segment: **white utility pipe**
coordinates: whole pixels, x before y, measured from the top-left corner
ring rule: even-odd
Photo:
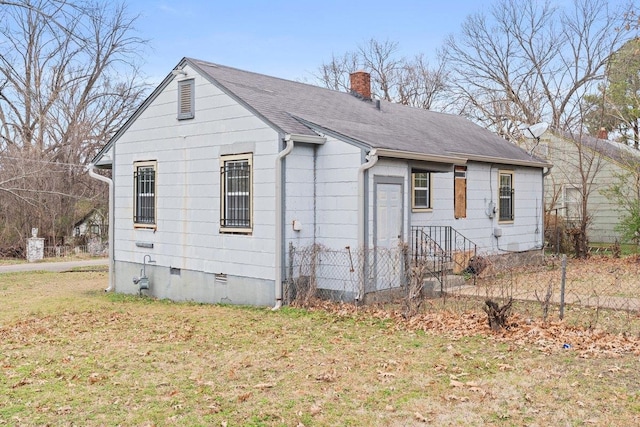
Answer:
[[[284,159],[294,149],[294,141],[290,138],[285,138],[286,144],[285,148],[277,155],[276,159],[275,190],[275,263],[275,304],[272,310],[277,310],[281,308],[283,292],[282,285],[282,262],[283,234],[283,206],[282,183],[282,163]]]
[[[95,165],[92,163],[86,167],[89,175],[93,178],[101,181],[107,183],[109,187],[108,206],[108,226],[109,262],[109,285],[105,290],[106,293],[115,289],[114,279],[115,281],[114,272],[114,226],[113,203],[113,180],[98,174],[94,171]]]
[[[367,156],[367,161],[361,165],[358,170],[358,248],[364,252],[367,235],[366,237],[365,232],[366,226],[368,219],[366,213],[367,212],[365,204],[368,201],[365,193],[365,171],[373,167],[378,161],[377,149],[372,149]],[[359,300],[364,294],[365,272],[365,262],[360,267],[362,280],[360,284],[360,293],[357,297]]]
[[[364,172],[376,164],[378,160],[377,149],[372,149],[367,156],[367,161],[360,166],[358,170],[358,247],[363,250],[365,246],[365,225],[367,220],[365,204],[366,200],[365,193],[365,187]]]

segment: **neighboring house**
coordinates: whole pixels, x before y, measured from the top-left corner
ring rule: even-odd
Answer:
[[[600,139],[585,135],[578,137],[558,131],[549,131],[541,136],[539,143],[535,145],[533,152],[537,157],[546,159],[554,165],[550,173],[545,179],[545,204],[547,211],[565,219],[569,227],[577,226],[582,218],[581,206],[584,189],[588,187],[587,210],[592,219],[587,231],[589,242],[597,242],[612,243],[620,239],[620,234],[614,229],[620,221],[620,207],[604,195],[602,192],[617,182],[619,175],[633,173],[640,163],[640,152],[628,146],[607,140],[605,132]]]
[[[97,237],[101,238],[107,235],[107,219],[101,211],[96,209],[93,209],[73,225],[73,237],[85,237],[90,238]]]
[[[459,233],[478,245],[478,253],[489,254],[538,250],[543,246],[543,171],[550,165],[464,118],[371,99],[369,74],[360,71],[351,76],[352,94],[253,73],[185,57],[92,161],[95,166],[113,168],[113,258],[116,291],[135,294],[142,283],[157,298],[279,306],[283,296],[283,283],[287,279],[290,250],[320,245],[338,250],[364,251],[375,264],[377,250],[396,250],[400,242],[413,242],[412,237],[431,229]],[[356,257],[350,269],[359,272],[359,292],[375,292],[377,277]],[[402,267],[393,273],[401,277]]]

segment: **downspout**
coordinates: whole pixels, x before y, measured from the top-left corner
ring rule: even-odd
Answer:
[[[109,259],[109,285],[105,290],[106,293],[115,289],[114,280],[114,226],[113,203],[113,180],[98,174],[94,171],[95,165],[91,162],[86,168],[90,177],[101,181],[107,183],[109,187],[108,206],[108,211],[109,215],[108,222],[109,231],[108,229]]]
[[[275,269],[275,304],[272,310],[277,310],[281,308],[282,304],[283,290],[282,286],[283,274],[282,276],[283,248],[284,241],[283,232],[283,197],[282,178],[283,160],[293,149],[294,145],[294,141],[287,135],[284,140],[286,144],[285,148],[279,152],[276,158],[275,191]]]
[[[378,160],[377,149],[372,149],[367,156],[367,160],[365,163],[361,164],[358,170],[358,246],[359,250],[362,250],[366,258],[366,237],[365,232],[368,218],[367,217],[367,210],[365,205],[367,202],[368,198],[365,192],[365,172],[376,164]],[[364,262],[361,267],[362,280],[361,284],[360,295],[356,298],[360,299],[364,293],[364,289],[366,274],[366,262]]]
[[[545,207],[546,200],[545,189],[545,179],[551,172],[553,165],[549,165],[546,173],[543,169],[542,178],[542,192],[541,223],[542,227],[541,236],[541,247],[544,259],[545,239],[545,214],[546,216]],[[557,217],[556,220],[557,222]]]

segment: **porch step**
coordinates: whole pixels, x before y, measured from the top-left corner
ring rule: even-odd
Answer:
[[[446,278],[444,279],[446,286],[447,289],[454,288],[462,287],[467,285],[467,281],[464,276],[458,275],[450,274],[444,277]]]
[[[446,274],[443,279],[443,286],[437,278],[433,277],[424,278],[423,287],[423,294],[425,298],[439,298],[442,294],[442,289],[446,292],[450,291],[453,289],[462,287],[467,285],[467,281],[464,276],[451,274]]]

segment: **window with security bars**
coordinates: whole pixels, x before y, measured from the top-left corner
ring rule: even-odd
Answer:
[[[156,184],[156,162],[139,162],[134,165],[134,224],[140,226],[155,226],[156,222],[156,194],[155,190]]]
[[[513,176],[513,172],[499,172],[499,221],[512,221],[514,218],[514,199]]]
[[[221,199],[221,216],[220,221],[221,227],[221,231],[231,232],[246,233],[250,232],[252,227],[252,179],[251,175],[252,169],[252,156],[249,154],[244,155],[224,156],[221,160],[221,188],[222,192]]]
[[[431,193],[430,189],[431,175],[429,172],[418,170],[412,170],[411,177],[412,175],[412,210],[422,210],[431,209]]]

